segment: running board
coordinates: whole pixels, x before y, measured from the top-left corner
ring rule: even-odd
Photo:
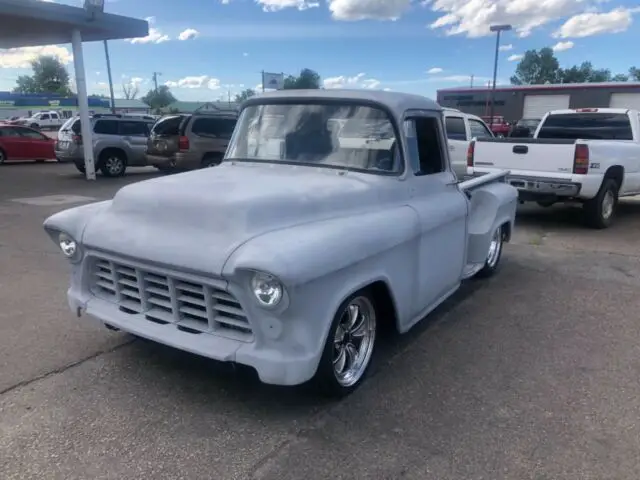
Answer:
[[[472,263],[474,264],[469,264],[464,267],[462,274],[462,280],[468,279],[476,274],[484,267],[484,263]]]

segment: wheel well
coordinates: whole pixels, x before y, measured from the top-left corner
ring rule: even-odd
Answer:
[[[374,301],[375,301],[377,310],[379,314],[379,323],[382,331],[390,332],[392,330],[397,331],[397,314],[394,301],[390,290],[387,284],[383,281],[379,280],[366,287],[371,293]]]
[[[113,147],[107,147],[101,151],[98,157],[99,161],[102,161],[105,155],[111,152],[114,152],[118,154],[124,159],[125,163],[125,165],[128,161],[127,155],[126,154],[122,149]]]
[[[605,179],[613,179],[617,184],[618,188],[620,188],[622,184],[624,176],[624,168],[621,166],[615,165],[617,166],[612,166],[608,168],[605,174]]]
[[[508,242],[510,241],[512,232],[511,224],[510,222],[506,222],[501,225],[502,231],[503,241]]]

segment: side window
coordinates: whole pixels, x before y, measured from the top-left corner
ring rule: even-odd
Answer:
[[[19,138],[20,136],[18,132],[13,128],[9,127],[0,127],[0,137],[9,138]]]
[[[17,133],[22,137],[37,140],[43,141],[44,140],[48,140],[46,136],[34,130],[32,130],[25,128],[16,128]]]
[[[59,119],[59,115],[57,113],[53,113],[52,115],[51,113],[51,119],[57,120]]]
[[[410,119],[405,122],[405,129],[409,146],[410,159],[416,176],[435,174],[445,171],[445,164],[440,132],[440,124],[437,118],[421,117],[416,117]]]
[[[123,121],[119,123],[119,131],[120,135],[127,136],[148,136],[148,131],[146,123],[142,122],[133,122]]]
[[[118,135],[118,122],[111,120],[98,120],[95,124],[94,129],[94,133],[100,134],[113,135]]]
[[[48,114],[42,114],[40,117],[41,120],[48,120],[50,119],[50,115]]]
[[[473,119],[469,119],[469,123],[471,135],[471,137],[484,138],[493,138],[493,136],[489,130],[485,125],[478,121]]]
[[[466,128],[463,117],[446,116],[445,119],[445,124],[447,136],[448,140],[459,140],[463,141],[467,140]]]
[[[192,132],[196,135],[208,137],[217,137],[226,139],[230,138],[236,123],[236,119],[222,118],[210,118],[196,118],[192,126]]]

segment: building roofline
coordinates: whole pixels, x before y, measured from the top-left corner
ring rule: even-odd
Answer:
[[[603,82],[599,83],[577,83],[555,84],[516,85],[503,86],[499,85],[496,86],[496,92],[503,91],[503,92],[516,91],[539,90],[565,90],[588,89],[615,89],[636,88],[640,89],[640,82]],[[444,93],[474,93],[491,91],[491,88],[484,86],[478,87],[458,87],[446,88],[437,90],[437,94]]]

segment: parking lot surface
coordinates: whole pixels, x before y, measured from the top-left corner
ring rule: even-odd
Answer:
[[[157,176],[152,170],[133,170],[124,178],[85,182],[71,165],[36,164],[0,167],[0,459],[2,479],[302,479],[549,479],[637,479],[640,465],[640,323],[638,319],[640,275],[640,202],[624,201],[615,226],[603,231],[588,230],[581,225],[579,208],[521,208],[513,243],[506,247],[501,274],[488,281],[472,281],[406,336],[385,339],[370,379],[354,395],[340,402],[321,401],[302,389],[265,387],[244,370],[232,371],[210,361],[117,333],[72,315],[66,306],[67,264],[41,229],[42,220],[53,212],[88,201],[110,198],[120,185]]]

